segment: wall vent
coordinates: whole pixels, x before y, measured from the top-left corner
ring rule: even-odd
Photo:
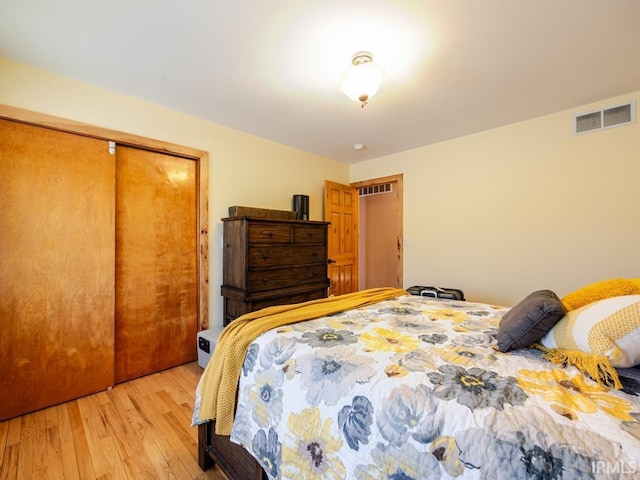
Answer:
[[[362,187],[359,188],[359,195],[360,197],[372,195],[375,195],[393,192],[392,183],[386,183],[384,184],[380,184]]]
[[[635,123],[636,119],[636,112],[635,101],[631,101],[623,104],[613,106],[605,109],[582,114],[575,116],[573,123],[573,129],[574,135],[578,135],[591,132],[615,127]]]

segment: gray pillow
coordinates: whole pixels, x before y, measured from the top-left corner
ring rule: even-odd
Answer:
[[[500,321],[497,339],[499,351],[503,352],[526,347],[537,341],[555,325],[566,313],[566,308],[556,294],[549,290],[540,290],[530,294],[508,311]]]

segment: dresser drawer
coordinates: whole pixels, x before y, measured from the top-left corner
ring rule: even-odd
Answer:
[[[293,243],[320,243],[325,244],[327,236],[327,228],[322,226],[321,227],[313,225],[297,225],[293,227]]]
[[[252,303],[252,308],[257,310],[271,306],[280,305],[300,303],[313,300],[324,298],[326,297],[326,287],[321,287],[317,289],[306,293],[302,293],[288,296],[279,296],[274,298],[257,301]]]
[[[291,243],[292,239],[292,226],[285,224],[275,224],[251,223],[248,227],[248,240],[250,244],[274,244]]]
[[[292,287],[322,282],[326,282],[326,264],[313,265],[309,267],[297,267],[279,268],[268,270],[250,271],[248,277],[248,290],[256,292],[286,287]]]
[[[262,267],[283,266],[292,266],[326,262],[326,254],[324,245],[304,245],[292,246],[262,245],[249,248],[249,269],[253,269]]]
[[[248,298],[239,291],[232,291],[226,290],[223,286],[224,306],[224,324],[225,326],[238,317],[247,313],[271,306],[298,303],[324,298],[327,296],[328,280],[324,283],[315,285],[299,287],[295,289],[287,290],[277,290],[273,292],[266,291],[254,296],[259,298]]]

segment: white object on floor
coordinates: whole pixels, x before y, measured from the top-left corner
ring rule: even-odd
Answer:
[[[198,363],[200,367],[204,369],[207,365],[212,355],[219,336],[224,327],[214,327],[207,330],[204,330],[197,333]]]

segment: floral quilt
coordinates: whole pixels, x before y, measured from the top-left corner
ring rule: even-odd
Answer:
[[[269,331],[258,338],[249,348],[240,381],[237,412],[231,440],[244,446],[257,459],[271,479],[391,479],[396,480],[444,478],[535,479],[637,478],[640,468],[640,403],[638,378],[620,376],[626,388],[619,391],[603,388],[573,367],[561,369],[540,358],[540,352],[526,348],[505,354],[494,349],[499,322],[507,308],[477,303],[448,301],[415,296],[404,296],[358,309]]]

